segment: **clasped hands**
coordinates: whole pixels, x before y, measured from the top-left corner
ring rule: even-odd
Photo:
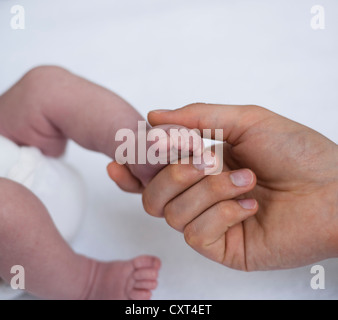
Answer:
[[[145,210],[152,216],[165,218],[168,224],[179,232],[183,232],[187,243],[194,249],[206,257],[231,268],[248,271],[293,268],[338,256],[338,149],[336,144],[315,131],[311,129],[258,106],[242,106],[195,104],[172,111],[161,110],[150,112],[148,118],[152,126],[173,123],[191,128],[204,129],[223,129],[223,171],[217,175],[206,175],[192,164],[170,164],[159,172],[144,189],[124,166],[113,163],[108,166],[108,171],[111,177],[123,190],[143,193],[143,202]]]

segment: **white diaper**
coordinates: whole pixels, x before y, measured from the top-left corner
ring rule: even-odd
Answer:
[[[0,136],[0,177],[9,179],[21,184],[33,192],[42,202],[48,210],[57,228],[65,240],[69,242],[74,238],[81,224],[83,218],[85,203],[85,196],[84,183],[76,171],[61,160],[47,157],[42,154],[36,147],[20,147],[6,138]],[[5,286],[0,278],[0,299],[10,299],[18,295],[19,292]]]

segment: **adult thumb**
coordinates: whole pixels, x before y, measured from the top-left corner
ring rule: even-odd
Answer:
[[[193,129],[199,129],[203,135],[203,129],[207,129],[211,130],[211,138],[215,140],[215,129],[223,129],[223,140],[233,145],[239,144],[239,138],[253,125],[259,121],[272,115],[274,113],[260,106],[246,105],[219,105],[195,103],[176,110],[157,110],[151,111],[148,115],[148,120],[151,125],[172,124],[178,124]]]

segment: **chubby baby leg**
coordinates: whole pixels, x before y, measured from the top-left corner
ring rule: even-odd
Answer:
[[[17,265],[23,266],[25,270],[25,287],[27,291],[41,298],[54,299],[144,299],[150,298],[151,290],[156,287],[156,281],[160,263],[157,258],[145,256],[126,262],[113,262],[105,263],[96,261],[74,253],[56,229],[46,209],[39,199],[25,187],[7,179],[0,179],[0,277],[9,283],[13,275],[10,272],[12,266]]]

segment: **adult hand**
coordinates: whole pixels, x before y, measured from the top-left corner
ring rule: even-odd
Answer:
[[[148,118],[151,125],[173,123],[201,130],[206,129],[223,129],[225,171],[216,176],[205,176],[192,165],[174,164],[163,169],[149,184],[143,194],[143,200],[146,211],[153,216],[165,217],[169,225],[180,231],[184,232],[187,243],[193,248],[205,256],[229,267],[247,271],[289,268],[301,266],[332,257],[338,257],[338,146],[314,130],[292,121],[263,108],[255,106],[239,106],[195,104],[173,111],[155,111],[150,113]]]

